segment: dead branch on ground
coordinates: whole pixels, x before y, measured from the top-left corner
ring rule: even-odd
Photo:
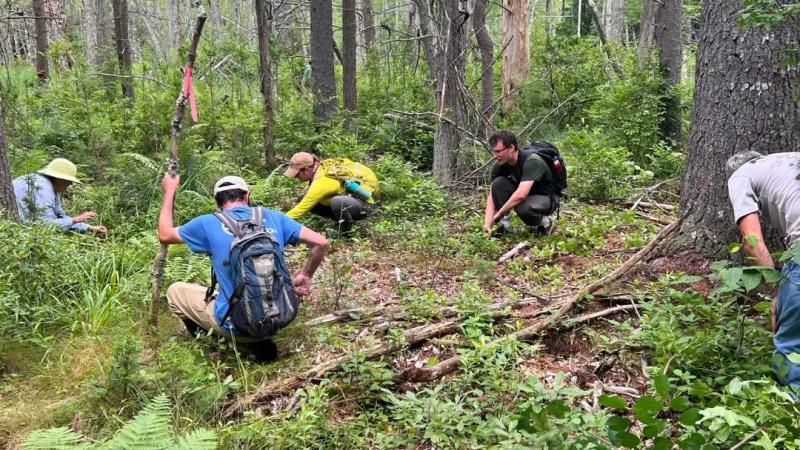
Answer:
[[[554,314],[549,317],[535,321],[532,325],[509,335],[497,339],[488,344],[488,347],[496,346],[509,339],[524,340],[530,339],[546,328],[552,325],[567,313],[582,299],[603,287],[615,281],[621,277],[651,253],[666,237],[679,227],[682,219],[679,219],[660,231],[656,237],[646,246],[613,272],[606,276],[586,286],[566,301]],[[411,381],[431,381],[457,370],[463,361],[461,355],[456,355],[429,368],[411,368],[404,372],[404,378]]]

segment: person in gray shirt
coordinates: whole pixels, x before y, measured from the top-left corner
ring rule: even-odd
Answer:
[[[67,159],[55,158],[46,167],[34,173],[21,176],[12,181],[20,220],[30,222],[38,220],[47,222],[61,228],[83,233],[90,231],[102,236],[106,234],[106,228],[101,225],[90,225],[85,222],[96,218],[96,213],[92,211],[87,211],[72,217],[65,213],[61,204],[60,194],[74,183],[81,183],[76,177],[77,170],[74,164]]]
[[[774,268],[774,262],[764,242],[760,219],[765,219],[773,226],[784,240],[788,248],[795,244],[800,238],[800,153],[778,153],[765,156],[753,151],[733,155],[727,163],[729,197],[733,207],[735,219],[743,239],[744,250],[755,265]],[[772,367],[781,383],[794,388],[800,393],[800,365],[790,361],[790,354],[800,354],[800,266],[793,261],[787,261],[782,270],[782,277],[778,286],[777,297],[772,304],[772,326],[775,348],[772,360]]]

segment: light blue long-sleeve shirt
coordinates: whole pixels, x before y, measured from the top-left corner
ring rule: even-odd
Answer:
[[[84,233],[90,226],[84,222],[74,223],[71,217],[65,213],[61,205],[61,198],[54,190],[51,180],[45,176],[37,173],[33,173],[16,178],[13,182],[13,186],[20,219],[24,221],[42,220],[55,225],[63,229],[68,229]]]

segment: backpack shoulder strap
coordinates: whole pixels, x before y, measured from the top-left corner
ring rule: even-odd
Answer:
[[[251,221],[255,226],[257,230],[263,228],[263,216],[264,214],[262,206],[258,205],[258,206],[251,208]]]
[[[223,211],[218,213],[214,213],[215,217],[223,223],[237,238],[242,238],[243,234],[242,228],[237,220],[232,217]]]

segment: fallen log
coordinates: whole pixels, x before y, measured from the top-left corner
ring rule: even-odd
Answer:
[[[580,301],[587,296],[618,279],[648,255],[670,234],[681,224],[681,218],[674,222],[660,231],[651,242],[612,273],[588,285],[570,298],[552,316],[538,320],[531,325],[523,329],[492,341],[486,346],[491,347],[496,346],[509,339],[514,339],[522,341],[530,339],[546,328],[553,324],[568,312]],[[456,370],[461,364],[463,360],[461,355],[457,355],[428,368],[409,368],[402,375],[407,381],[432,381]]]

